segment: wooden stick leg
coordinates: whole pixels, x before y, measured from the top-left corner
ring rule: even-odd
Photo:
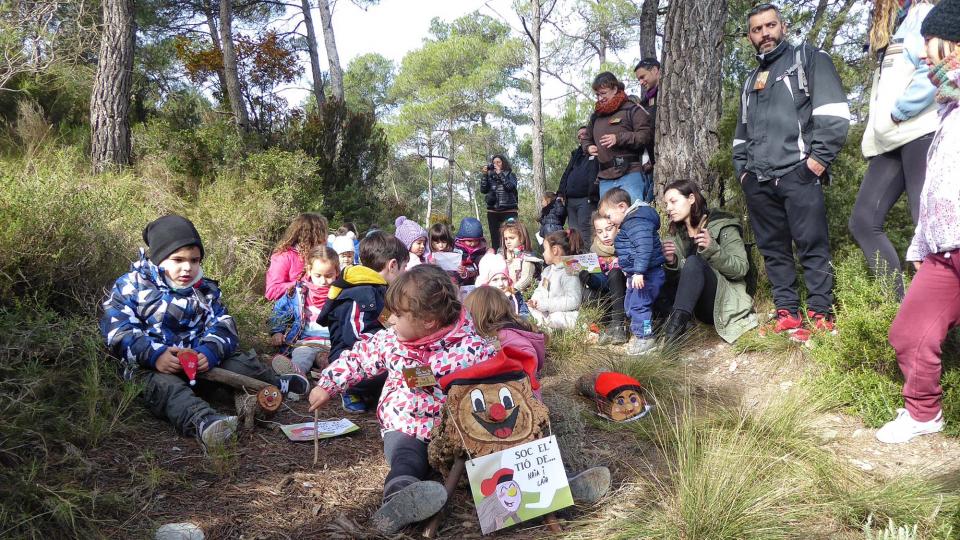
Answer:
[[[454,462],[450,472],[446,479],[444,484],[449,502],[450,499],[457,486],[460,479],[465,470],[465,460],[461,457],[457,457]],[[442,510],[432,517],[422,535],[425,538],[431,539],[436,537],[444,516],[446,504]]]
[[[553,533],[559,533],[563,531],[554,513],[551,513],[544,516],[544,521],[548,529]]]
[[[319,409],[314,412],[314,461],[313,463],[315,467],[318,464],[319,452],[319,436],[318,429]]]

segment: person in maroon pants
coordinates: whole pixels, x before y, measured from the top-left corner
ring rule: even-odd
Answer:
[[[936,99],[939,105],[940,125],[931,143],[927,166],[927,178],[922,191],[917,229],[906,258],[918,265],[918,271],[905,297],[901,308],[890,329],[889,341],[896,351],[899,366],[904,376],[903,392],[905,407],[898,410],[896,418],[883,426],[876,434],[877,439],[886,443],[904,443],[917,436],[942,431],[944,423],[941,401],[943,391],[940,384],[942,345],[950,329],[960,324],[960,161],[956,151],[960,144],[960,17],[960,0],[943,0],[930,13],[920,29],[926,40],[926,60],[931,67],[929,77],[938,88]]]

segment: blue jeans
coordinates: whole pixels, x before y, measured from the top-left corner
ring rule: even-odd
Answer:
[[[653,201],[653,180],[652,175],[637,171],[630,173],[616,179],[600,179],[599,184],[599,191],[601,199],[607,191],[616,187],[623,189],[629,193],[632,201],[642,200],[649,203]]]
[[[640,338],[651,338],[652,331],[653,305],[666,279],[666,275],[662,266],[650,269],[644,273],[644,289],[634,289],[629,287],[633,276],[627,274],[626,279],[628,286],[624,303],[626,314],[631,320],[631,333]]]

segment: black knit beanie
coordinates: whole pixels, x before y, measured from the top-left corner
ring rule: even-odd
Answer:
[[[161,217],[147,225],[143,232],[143,239],[149,249],[149,260],[158,265],[176,251],[184,247],[197,246],[200,250],[201,260],[204,255],[204,249],[198,232],[192,223],[188,219],[175,214]]]
[[[921,28],[921,34],[927,39],[936,37],[944,40],[956,43],[960,43],[960,0],[942,0],[928,13],[923,22]]]

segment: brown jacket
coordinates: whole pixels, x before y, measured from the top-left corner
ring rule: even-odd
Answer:
[[[646,145],[650,144],[653,139],[652,121],[646,109],[626,99],[618,110],[607,116],[595,116],[592,124],[588,130],[587,136],[582,142],[582,148],[586,152],[590,145],[597,145],[600,169],[598,177],[602,179],[615,179],[629,173],[642,171],[641,155]],[[617,141],[613,148],[606,148],[597,142],[605,134],[615,134]],[[617,157],[623,158],[623,163],[620,167],[614,162]]]

